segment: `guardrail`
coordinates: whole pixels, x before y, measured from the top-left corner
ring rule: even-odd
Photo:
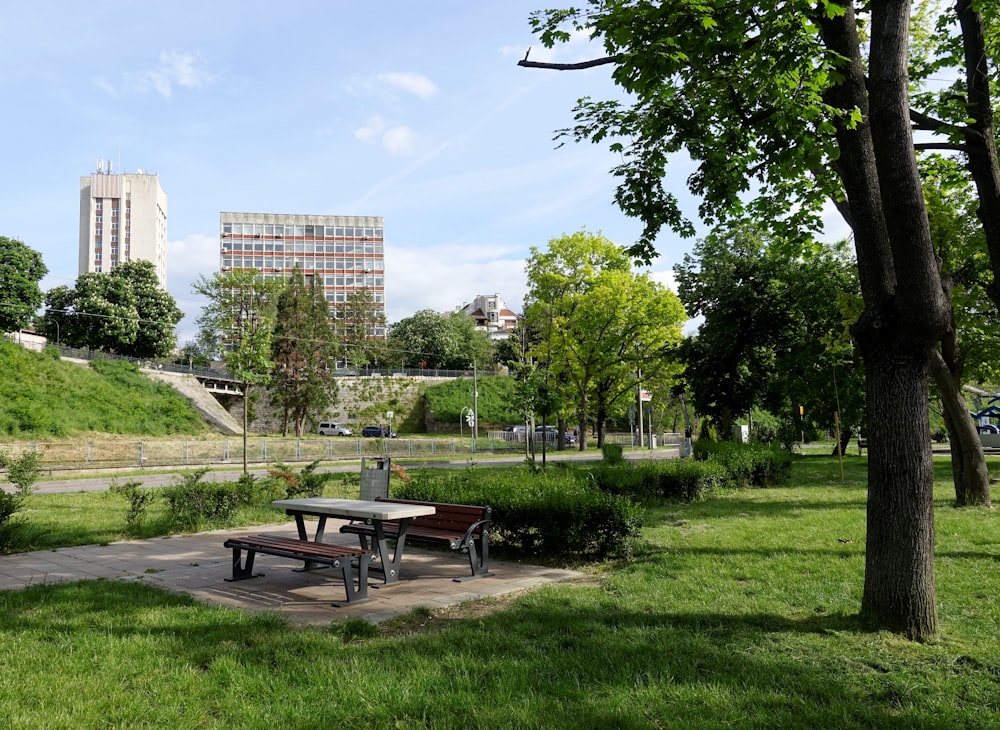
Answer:
[[[39,452],[41,469],[46,472],[98,470],[112,468],[150,468],[243,465],[243,439],[238,437],[215,439],[144,440],[140,439],[0,443],[0,450],[15,457],[27,450]],[[442,458],[472,458],[484,454],[524,454],[524,442],[498,437],[509,432],[491,432],[474,443],[472,437],[383,438],[331,437],[284,438],[271,436],[254,436],[247,439],[246,461],[257,466],[277,463],[290,464],[317,461],[355,460],[371,456]]]
[[[183,374],[190,374],[196,377],[239,382],[224,368],[187,365],[160,360],[130,357],[108,353],[97,350],[75,348],[49,343],[46,347],[55,347],[63,357],[84,360],[104,359],[123,360],[133,363],[142,368],[153,369]],[[419,377],[450,378],[473,377],[473,370],[454,370],[431,368],[388,368],[376,366],[367,366],[358,368],[340,368],[333,371],[334,377]],[[499,371],[481,370],[478,375],[497,375]]]

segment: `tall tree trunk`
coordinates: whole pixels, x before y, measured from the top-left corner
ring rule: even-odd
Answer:
[[[914,640],[928,638],[936,633],[936,591],[934,575],[933,465],[927,410],[927,356],[919,350],[906,354],[883,349],[867,348],[865,359],[868,388],[867,412],[869,453],[869,493],[867,513],[866,565],[861,615],[874,626],[903,634]]]
[[[948,328],[948,310],[930,234],[909,124],[907,61],[909,2],[888,0],[872,6],[871,39],[867,70],[862,61],[853,4],[846,4],[843,16],[820,19],[825,42],[842,59],[843,82],[827,91],[828,102],[840,109],[861,111],[857,124],[841,124],[837,132],[840,154],[837,165],[849,202],[865,309],[853,330],[864,360],[867,382],[866,405],[869,450],[866,564],[861,614],[871,625],[920,640],[936,634],[937,617],[934,572],[933,467],[927,411],[930,357]]]
[[[953,476],[957,506],[991,506],[989,476],[981,441],[977,433],[961,389],[959,374],[954,372],[940,352],[935,352],[931,362],[931,373],[941,394],[945,424],[949,435]]]
[[[972,120],[965,130],[965,150],[967,154],[967,167],[975,182],[980,202],[977,213],[983,227],[993,280],[986,290],[995,305],[1000,310],[1000,165],[998,161],[990,86],[989,55],[985,39],[986,33],[978,5],[971,0],[957,0],[955,9],[962,31],[968,98],[966,107]]]

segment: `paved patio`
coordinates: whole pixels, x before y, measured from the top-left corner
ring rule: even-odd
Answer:
[[[360,618],[376,623],[420,607],[435,609],[477,599],[521,591],[550,582],[583,577],[579,572],[508,562],[490,561],[495,576],[458,583],[451,579],[471,573],[465,555],[425,550],[407,545],[402,564],[402,581],[387,587],[376,588],[380,583],[379,576],[370,577],[369,601],[355,605],[333,606],[333,602],[345,600],[345,591],[338,571],[324,569],[306,572],[293,572],[302,562],[268,555],[257,555],[254,569],[264,576],[237,582],[225,582],[231,574],[232,551],[222,546],[228,535],[259,533],[296,536],[294,523],[284,523],[138,541],[128,541],[0,556],[0,590],[19,589],[32,585],[97,578],[138,581],[191,596],[206,603],[253,611],[273,611],[285,615],[291,622],[304,625],[323,625],[346,618]],[[338,534],[339,523],[331,519],[327,529],[327,541],[356,545],[356,537]]]

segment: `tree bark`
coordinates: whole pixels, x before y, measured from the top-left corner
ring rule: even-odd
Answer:
[[[966,87],[968,91],[968,112],[972,121],[965,129],[965,151],[967,155],[967,167],[973,177],[980,201],[977,214],[983,226],[993,279],[987,290],[992,301],[1000,310],[1000,163],[997,156],[996,140],[985,34],[982,17],[972,0],[958,0],[955,9],[962,32],[966,71]]]
[[[909,125],[907,77],[908,1],[888,0],[873,6],[868,76],[862,62],[853,5],[847,3],[844,15],[820,20],[827,47],[846,60],[840,67],[844,81],[827,92],[828,101],[840,110],[859,110],[862,118],[855,125],[840,124],[837,134],[841,153],[838,165],[851,210],[860,280],[865,309],[853,330],[864,360],[867,381],[866,414],[869,447],[866,563],[861,615],[869,624],[920,640],[934,636],[937,625],[934,567],[933,466],[927,412],[930,356],[948,327],[946,302],[931,240]]]
[[[946,362],[941,352],[935,352],[931,362],[931,373],[941,394],[944,418],[949,437],[953,477],[956,496],[956,506],[991,506],[989,476],[981,441],[977,433],[961,390],[960,372],[956,373]]]

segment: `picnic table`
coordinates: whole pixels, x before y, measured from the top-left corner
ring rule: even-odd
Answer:
[[[435,514],[434,505],[397,503],[393,502],[314,497],[276,500],[271,503],[273,507],[285,510],[286,514],[295,517],[299,540],[309,540],[304,518],[310,516],[319,518],[312,542],[322,542],[327,521],[329,517],[352,520],[360,520],[371,525],[374,531],[374,543],[386,584],[398,582],[401,562],[408,529],[413,518]],[[386,534],[384,523],[388,521],[394,522],[390,536]],[[388,545],[389,538],[395,540],[395,547],[391,555]]]

